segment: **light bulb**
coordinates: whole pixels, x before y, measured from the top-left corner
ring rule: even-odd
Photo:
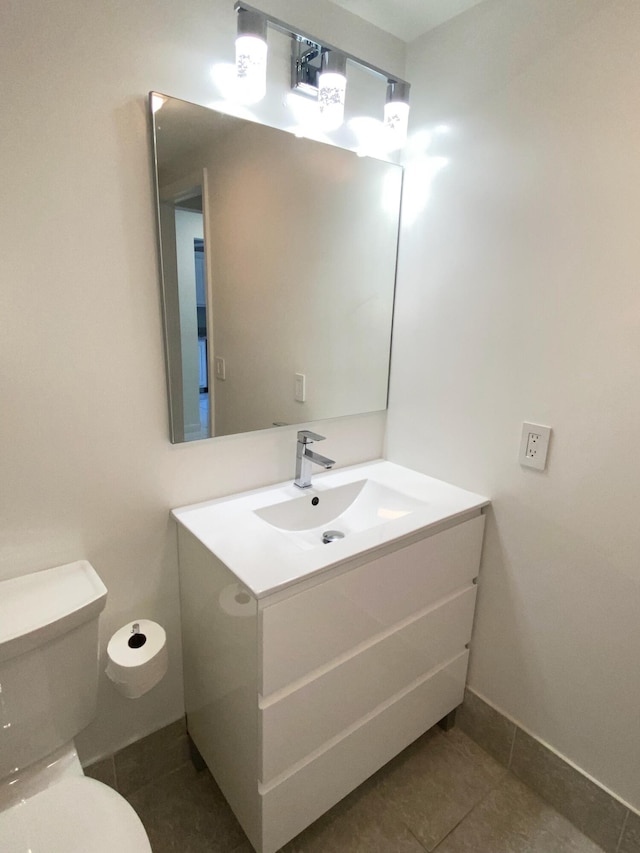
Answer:
[[[340,127],[344,120],[344,110],[346,90],[346,57],[336,51],[326,51],[322,57],[322,69],[318,79],[318,100],[321,126],[323,130],[334,130]]]
[[[266,93],[266,75],[267,43],[255,36],[242,35],[236,38],[236,67],[238,100],[245,104],[253,104],[263,99]]]
[[[390,143],[393,147],[388,150],[400,149],[405,145],[407,138],[409,109],[409,104],[398,101],[393,101],[385,104],[384,111],[384,125],[390,139]]]
[[[238,13],[236,47],[236,64],[237,98],[241,103],[252,104],[262,100],[266,93],[267,47],[266,35],[267,25],[266,18],[259,13],[239,8]]]
[[[318,101],[322,128],[326,130],[334,130],[340,127],[344,120],[344,108],[346,89],[346,78],[342,75],[328,71],[320,76],[319,83]]]
[[[407,140],[409,105],[409,84],[397,82],[389,82],[387,90],[387,97],[384,109],[384,124],[387,137],[388,150],[391,151],[403,148]]]

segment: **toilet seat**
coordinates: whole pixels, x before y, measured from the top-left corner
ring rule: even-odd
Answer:
[[[152,853],[149,841],[141,821],[133,809],[122,796],[107,786],[95,780],[82,776],[64,779],[4,811],[0,812],[0,850],[4,853]]]

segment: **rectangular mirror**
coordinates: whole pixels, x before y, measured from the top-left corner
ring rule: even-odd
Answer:
[[[163,95],[151,93],[171,434],[174,443],[386,409],[402,177],[401,166],[378,160]]]

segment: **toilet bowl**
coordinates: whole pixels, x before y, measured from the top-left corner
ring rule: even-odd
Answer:
[[[135,811],[118,793],[100,782],[84,776],[74,750],[77,769],[41,786],[43,779],[18,777],[17,782],[26,783],[23,797],[16,796],[17,792],[2,790],[11,783],[0,786],[0,850],[5,853],[150,853],[151,849],[145,830]]]
[[[0,852],[10,853],[151,853],[151,847],[142,823],[131,806],[112,788],[84,776],[72,738],[87,725],[95,713],[98,677],[98,617],[105,605],[107,590],[88,562],[81,561],[0,582]]]

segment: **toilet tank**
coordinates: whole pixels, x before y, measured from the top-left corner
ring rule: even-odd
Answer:
[[[91,721],[96,709],[98,679],[98,618],[105,605],[107,590],[92,566],[86,560],[71,563],[0,582],[0,779],[41,759],[72,739]]]

